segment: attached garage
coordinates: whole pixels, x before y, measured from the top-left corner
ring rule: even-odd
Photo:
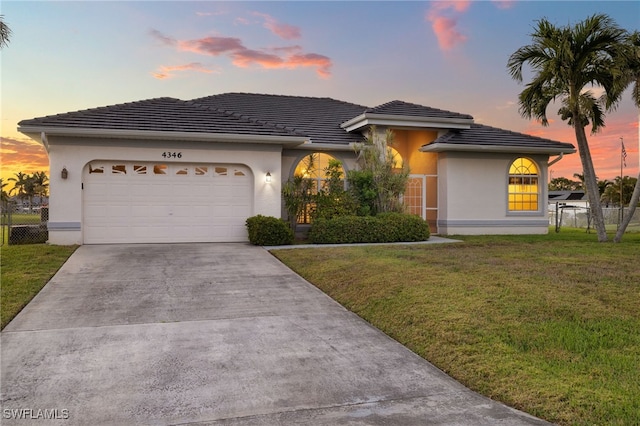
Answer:
[[[87,244],[118,243],[220,242],[233,242],[246,241],[245,220],[253,213],[253,174],[247,166],[234,164],[93,161],[86,165],[83,174],[83,242]]]

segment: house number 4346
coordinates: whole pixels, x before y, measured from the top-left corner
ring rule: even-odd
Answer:
[[[180,152],[163,152],[162,155],[163,158],[182,158],[182,153]]]

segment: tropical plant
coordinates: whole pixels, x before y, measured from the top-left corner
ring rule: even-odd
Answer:
[[[602,201],[607,204],[609,203],[620,206],[624,206],[629,205],[633,191],[638,179],[627,176],[622,177],[616,177],[614,182],[610,182],[610,185],[607,186],[602,197]],[[621,199],[621,193],[622,195],[622,202]]]
[[[598,180],[598,185],[599,193],[601,196],[601,200],[607,189],[607,188],[613,184],[614,183],[610,181],[605,179],[606,180]]]
[[[607,237],[595,171],[584,127],[590,124],[592,134],[598,132],[604,125],[604,113],[613,110],[621,98],[622,89],[627,73],[620,72],[627,66],[625,51],[629,34],[605,14],[596,14],[572,26],[556,27],[546,19],[540,19],[532,36],[532,44],[521,47],[510,56],[507,66],[512,78],[519,82],[523,82],[523,65],[528,64],[535,73],[532,80],[519,95],[520,113],[523,117],[539,119],[545,127],[548,123],[546,111],[551,102],[558,100],[561,106],[557,114],[574,129],[583,170],[585,184],[599,241],[606,241]],[[598,100],[590,89],[593,85],[603,88],[605,93]]]
[[[22,172],[17,172],[14,177],[8,178],[9,181],[13,181],[14,185],[9,192],[10,195],[13,194],[20,198],[24,198],[26,192],[26,188],[28,185],[29,176]]]
[[[44,197],[48,195],[48,177],[44,171],[42,171],[33,173],[32,178],[34,182],[34,189],[35,195],[39,196]]]
[[[33,198],[37,196],[43,197],[48,195],[48,178],[45,172],[37,172],[32,175],[26,174],[22,172],[17,172],[14,177],[7,179],[14,182],[14,187],[9,192],[9,194],[15,193],[15,196],[19,198],[28,200],[30,212],[32,210],[33,202]]]
[[[4,206],[4,203],[8,202],[9,198],[9,196],[5,188],[8,184],[6,181],[5,183],[1,177],[0,180],[0,190],[1,200],[0,200],[3,204]]]
[[[343,216],[354,215],[357,210],[356,204],[350,192],[346,191],[344,187],[342,163],[338,160],[334,159],[329,159],[327,167],[323,170],[325,175],[322,185],[314,197],[314,202],[315,208],[312,214],[313,221],[319,218],[330,219],[339,216]]]
[[[3,15],[0,15],[0,48],[8,46],[8,42],[10,41],[10,37],[12,32],[8,25],[5,23]]]
[[[389,212],[404,212],[404,206],[402,200],[402,196],[406,188],[410,172],[408,166],[397,167],[392,150],[394,135],[389,128],[381,135],[373,125],[362,144],[356,144],[357,161],[359,165],[359,170],[353,170],[349,172],[348,179],[350,186],[354,188],[355,195],[360,204],[371,207],[369,214]]]
[[[301,175],[295,175],[283,184],[282,191],[289,226],[295,234],[297,226],[299,220],[312,205],[314,181]]]

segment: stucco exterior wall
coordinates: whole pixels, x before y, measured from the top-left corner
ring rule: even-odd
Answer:
[[[83,170],[89,161],[102,160],[139,161],[163,163],[222,163],[247,165],[254,175],[254,188],[253,213],[271,216],[279,216],[281,208],[282,149],[279,145],[207,143],[178,141],[164,141],[113,139],[98,139],[49,137],[50,184],[49,241],[53,245],[82,244],[82,184]],[[168,159],[162,158],[162,152],[181,152],[181,158]],[[65,167],[69,173],[67,179],[62,179],[61,171]],[[267,171],[272,177],[270,184],[265,179]]]
[[[398,152],[409,167],[412,174],[416,174],[433,175],[437,174],[437,162],[438,154],[421,152],[419,150],[422,146],[437,139],[437,131],[421,130],[392,129],[394,133],[394,142],[393,146]]]
[[[548,216],[546,203],[547,195],[547,155],[523,155],[496,153],[482,153],[449,152],[440,154],[438,165],[438,206],[439,210],[438,231],[442,235],[465,234],[469,235],[488,234],[546,234],[548,230]],[[528,157],[537,163],[539,170],[539,183],[540,191],[537,211],[515,212],[508,210],[508,177],[510,164],[520,156]]]

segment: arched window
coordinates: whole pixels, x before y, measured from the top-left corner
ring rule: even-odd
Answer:
[[[325,170],[328,168],[330,160],[335,160],[335,158],[330,155],[323,153],[312,153],[302,158],[295,168],[294,176],[301,176],[305,178],[313,180],[313,191],[317,192],[320,187],[321,189],[326,178],[326,174]],[[344,168],[343,171],[343,177],[344,175]]]
[[[539,211],[539,206],[540,187],[539,184],[539,173],[537,165],[530,159],[521,157],[516,159],[511,165],[509,170],[508,199],[508,207],[509,211]]]
[[[394,169],[402,169],[404,165],[404,162],[401,155],[400,154],[396,149],[392,147],[388,147],[389,153],[391,157],[393,160],[393,165]]]
[[[324,188],[327,180],[327,175],[326,171],[328,170],[330,161],[337,161],[333,156],[323,153],[312,153],[302,158],[296,166],[294,172],[294,176],[302,176],[308,184],[304,187],[309,194],[316,194],[320,189]],[[311,222],[311,213],[315,207],[315,203],[309,202],[298,217],[298,223],[302,223],[307,224]],[[340,165],[344,180],[344,168]]]

